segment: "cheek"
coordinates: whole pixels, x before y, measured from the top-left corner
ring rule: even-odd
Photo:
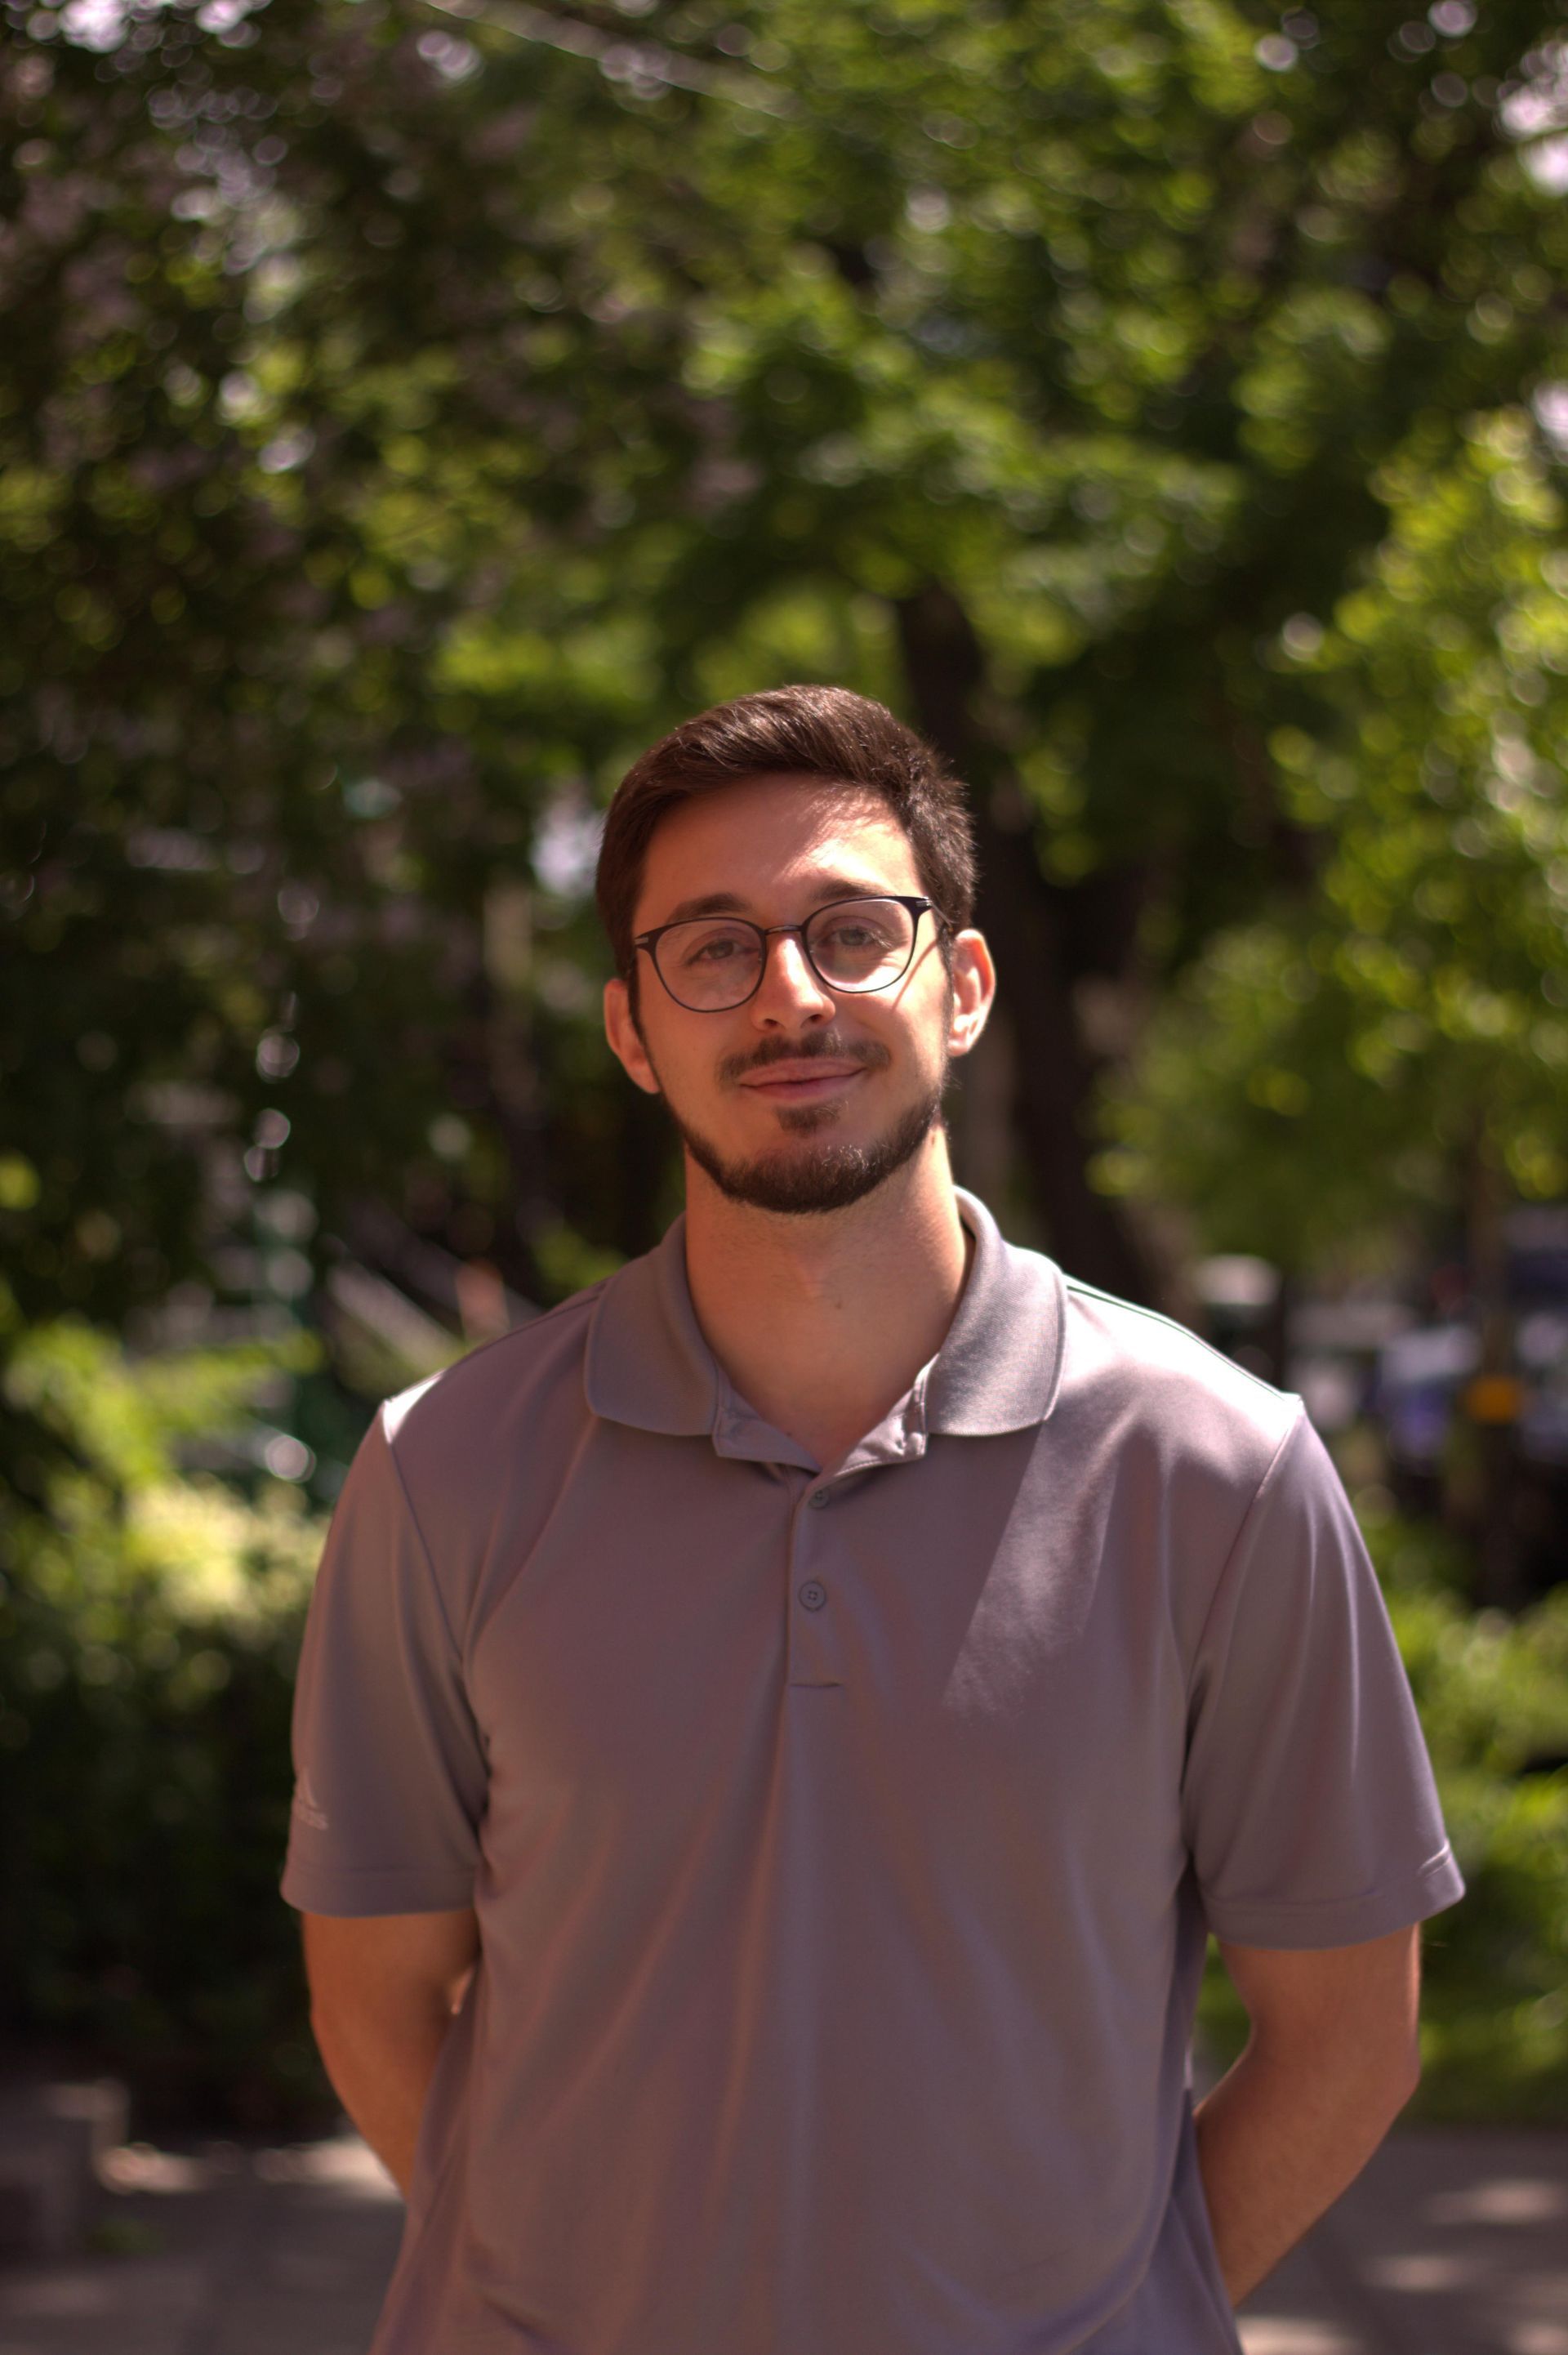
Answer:
[[[920,986],[904,1004],[901,1044],[904,1054],[922,1070],[939,1065],[948,1053],[948,1043],[955,1009],[955,997],[950,981],[939,966],[933,975],[921,976]]]
[[[648,1066],[662,1093],[683,1102],[705,1092],[713,1092],[715,1055],[703,1041],[682,1039],[655,1021],[638,1030]]]

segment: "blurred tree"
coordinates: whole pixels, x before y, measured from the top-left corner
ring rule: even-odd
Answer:
[[[337,1228],[354,1201],[377,1196],[525,1290],[549,1289],[540,1236],[641,1248],[667,1204],[662,1136],[592,1044],[595,957],[580,912],[593,805],[640,745],[697,701],[799,675],[845,678],[908,710],[976,781],[988,872],[982,914],[1001,949],[1025,1209],[1078,1272],[1136,1294],[1159,1282],[1122,1201],[1093,1178],[1095,1082],[1135,1046],[1154,986],[1281,889],[1306,891],[1325,844],[1277,748],[1333,708],[1330,681],[1273,657],[1292,616],[1327,613],[1424,481],[1461,459],[1467,418],[1517,406],[1561,365],[1565,227],[1547,162],[1558,69],[1533,0],[1277,15],[1236,0],[894,0],[827,16],[798,0],[542,8],[416,1],[26,2],[4,52],[8,347],[0,364],[6,880],[7,1204],[23,1305],[118,1316],[210,1257],[211,1224],[281,1171]]]
[[[1284,725],[1268,748],[1293,818],[1324,845],[1318,890],[1293,910],[1229,930],[1199,957],[1152,1026],[1137,1076],[1124,1081],[1111,1112],[1121,1140],[1102,1157],[1100,1182],[1182,1201],[1208,1247],[1258,1251],[1288,1269],[1323,1263],[1343,1241],[1418,1220],[1464,1229],[1482,1355],[1472,1414],[1483,1479],[1477,1518],[1482,1600],[1520,1601],[1510,1514],[1509,1404],[1515,1390],[1500,1217],[1508,1199],[1554,1199],[1568,1193],[1568,825],[1561,762],[1568,719],[1568,574],[1562,499],[1549,480],[1532,419],[1517,410],[1468,420],[1458,451],[1408,449],[1378,478],[1390,533],[1327,627],[1304,613],[1287,622],[1272,657],[1278,674],[1308,676],[1322,706],[1314,726]]]
[[[1139,1075],[1116,1099],[1119,1142],[1101,1160],[1103,1184],[1173,1189],[1189,1207],[1205,1247],[1252,1250],[1291,1266],[1324,1259],[1340,1241],[1419,1209],[1455,1213],[1489,1169],[1523,1199],[1552,1199],[1568,1190],[1568,823],[1560,769],[1568,718],[1568,566],[1562,499],[1547,479],[1531,419],[1519,410],[1473,419],[1457,453],[1426,464],[1408,452],[1381,478],[1392,527],[1363,575],[1323,623],[1293,615],[1270,651],[1275,672],[1311,681],[1313,725],[1284,724],[1267,748],[1289,813],[1320,847],[1318,890],[1281,912],[1226,931],[1192,966],[1151,1026]]]

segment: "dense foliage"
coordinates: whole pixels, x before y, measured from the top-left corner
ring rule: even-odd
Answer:
[[[144,2108],[226,2114],[259,2123],[323,2100],[304,2019],[295,1929],[276,1894],[291,1791],[287,1719],[298,1643],[322,1533],[294,1485],[263,1476],[247,1497],[228,1482],[176,1470],[179,1444],[242,1425],[246,1411],[302,1356],[300,1348],[246,1347],[128,1365],[113,1344],[81,1323],[64,1322],[28,1332],[9,1362],[5,1404],[28,1409],[63,1443],[64,1462],[48,1476],[46,1510],[9,1515],[0,1603],[0,1755],[6,1801],[0,1812],[0,1980],[6,1991],[0,2028],[121,2067],[132,2077]]]
[[[1345,1234],[1365,1234],[1464,1199],[1456,1178],[1481,1149],[1520,1198],[1554,1200],[1568,1193],[1568,830],[1561,763],[1568,730],[1568,556],[1562,496],[1523,413],[1469,419],[1457,453],[1406,453],[1383,482],[1391,528],[1374,563],[1327,617],[1295,616],[1276,659],[1325,698],[1316,727],[1281,726],[1270,745],[1289,805],[1319,849],[1316,890],[1223,933],[1191,967],[1159,1014],[1118,1112],[1122,1142],[1100,1164],[1107,1183],[1180,1191],[1213,1248],[1252,1248],[1288,1266],[1321,1263]]]
[[[694,701],[804,673],[883,692],[926,725],[975,780],[1011,1036],[992,1040],[1016,1141],[980,1174],[1086,1277],[1147,1294],[1160,1279],[1127,1208],[1141,1172],[1094,1162],[1096,1077],[1127,1067],[1152,1002],[1212,943],[1199,998],[1269,949],[1232,928],[1296,900],[1371,1008],[1359,1028],[1370,1088],[1412,1063],[1419,1023],[1485,1028],[1505,907],[1456,935],[1434,1009],[1360,948],[1378,900],[1352,840],[1342,890],[1319,875],[1337,838],[1407,796],[1431,926],[1477,898],[1455,797],[1487,794],[1471,738],[1531,746],[1552,680],[1523,612],[1455,747],[1419,767],[1433,698],[1541,556],[1551,523],[1568,225],[1557,192],[1560,60],[1533,0],[1274,13],[1242,0],[895,0],[829,13],[805,0],[523,11],[400,0],[18,4],[0,68],[8,342],[0,362],[0,633],[8,927],[1,1056],[16,1092],[6,1217],[24,1307],[114,1317],[211,1263],[214,1151],[287,1172],[335,1235],[369,1193],[543,1292],[538,1237],[559,1222],[622,1252],[645,1245],[664,1205],[661,1132],[610,1078],[592,1029],[599,949],[577,918],[593,808],[630,753]],[[1304,1123],[1274,1064],[1207,1086],[1203,1132],[1247,1123],[1288,1167]],[[1396,749],[1348,758],[1342,740],[1394,675]],[[1515,1174],[1549,1189],[1562,1135],[1536,1108]],[[1270,1225],[1316,1234],[1308,1188],[1262,1184]],[[1465,586],[1464,509],[1487,504],[1484,576]],[[1554,872],[1548,818],[1496,855]],[[1366,1159],[1372,1188],[1404,1183],[1385,1123]],[[1406,1132],[1425,1097],[1392,1091]]]
[[[25,2025],[84,2035],[170,2088],[193,2069],[251,2110],[308,2086],[291,1932],[272,1891],[287,1793],[283,1715],[316,1520],[367,1400],[462,1343],[418,1311],[349,1329],[332,1285],[440,1262],[547,1301],[653,1240],[675,1199],[661,1116],[610,1070],[595,1022],[604,956],[586,908],[597,812],[630,756],[695,704],[796,677],[844,680],[915,719],[972,780],[1005,1007],[954,1107],[961,1167],[1018,1233],[1119,1293],[1172,1296],[1192,1250],[1262,1251],[1298,1278],[1464,1221],[1491,1369],[1508,1360],[1496,1279],[1500,1206],[1568,1191],[1563,460],[1568,424],[1568,30],[1533,0],[1382,0],[1322,11],[1210,0],[581,0],[570,9],[474,0],[5,0],[0,163],[0,1244],[15,1304],[0,1325],[0,1743],[5,1978]],[[1384,1564],[1477,1896],[1434,1940],[1434,2102],[1535,2107],[1562,2091],[1563,1939],[1561,1613],[1479,1621],[1404,1538]],[[326,1336],[332,1370],[260,1405],[309,1329]],[[259,1357],[174,1348],[228,1321],[269,1339]]]

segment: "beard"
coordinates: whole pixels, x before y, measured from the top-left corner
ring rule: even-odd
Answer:
[[[762,1152],[746,1159],[728,1159],[683,1117],[665,1094],[665,1105],[690,1156],[729,1200],[779,1215],[818,1215],[847,1209],[868,1196],[910,1161],[940,1121],[948,1072],[946,1057],[938,1075],[881,1135],[861,1144],[835,1141],[829,1133],[842,1115],[838,1104],[779,1109],[779,1127],[799,1138],[824,1131],[820,1145]],[[856,1060],[872,1069],[883,1068],[890,1059],[881,1045],[852,1049],[828,1032],[729,1060],[720,1071],[729,1081],[774,1060],[800,1060],[818,1055]]]

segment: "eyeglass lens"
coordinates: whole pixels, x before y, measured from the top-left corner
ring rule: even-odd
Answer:
[[[807,922],[802,935],[807,956],[821,979],[831,988],[850,991],[884,988],[900,977],[911,960],[916,918],[895,900],[864,899],[840,902],[817,911]],[[657,943],[660,975],[678,1001],[693,1010],[720,1010],[738,1005],[750,996],[760,979],[766,944],[758,928],[736,917],[697,918],[669,927]]]

